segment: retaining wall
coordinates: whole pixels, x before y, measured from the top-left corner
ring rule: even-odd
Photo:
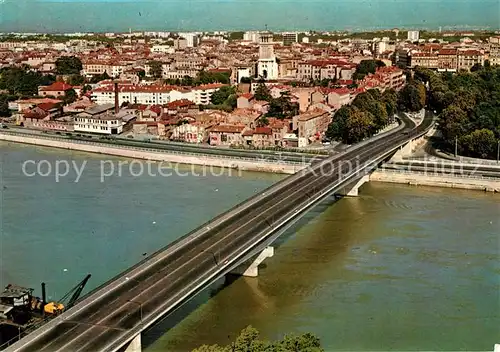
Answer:
[[[500,181],[494,179],[490,179],[482,177],[472,178],[474,177],[464,177],[463,175],[455,176],[445,176],[421,173],[415,172],[383,170],[375,170],[370,176],[370,181],[406,184],[413,185],[419,185],[440,187],[466,189],[493,192],[500,192]]]
[[[114,147],[101,144],[94,142],[78,143],[70,141],[23,136],[4,133],[0,133],[0,140],[28,144],[95,153],[139,159],[157,161],[162,161],[176,163],[237,169],[247,171],[254,171],[293,174],[307,166],[306,165],[244,159],[199,155],[190,154],[149,151],[144,148],[121,147]]]

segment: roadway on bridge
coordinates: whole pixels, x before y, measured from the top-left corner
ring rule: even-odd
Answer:
[[[291,181],[284,187],[274,186],[264,192],[266,196],[253,203],[243,212],[238,213],[227,220],[215,223],[212,228],[210,224],[192,233],[202,233],[193,238],[186,244],[158,260],[152,261],[138,275],[127,277],[126,272],[112,282],[122,282],[104,294],[106,287],[95,293],[97,298],[84,305],[85,301],[76,306],[65,314],[71,318],[66,320],[60,319],[50,322],[51,328],[40,334],[37,330],[8,349],[14,351],[116,351],[130,336],[131,331],[140,330],[159,318],[164,312],[170,312],[193,291],[199,292],[210,279],[225,272],[224,264],[241,255],[243,251],[254,247],[261,242],[263,233],[268,233],[284,219],[294,213],[314,196],[332,184],[343,181],[342,177],[351,175],[352,166],[369,162],[374,158],[392,150],[403,142],[426,131],[433,121],[429,115],[419,127],[407,120],[405,131],[391,134],[339,156],[331,157],[313,167],[318,170],[306,169],[290,177]]]

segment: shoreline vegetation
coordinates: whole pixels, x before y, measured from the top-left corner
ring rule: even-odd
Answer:
[[[249,352],[286,351],[293,352],[291,351],[318,352],[324,352],[324,350],[321,346],[320,339],[314,335],[309,333],[305,333],[300,335],[286,335],[283,339],[276,341],[271,341],[261,340],[260,337],[259,331],[251,326],[248,326],[240,332],[239,336],[229,346],[209,345],[203,345],[193,350],[192,352]]]

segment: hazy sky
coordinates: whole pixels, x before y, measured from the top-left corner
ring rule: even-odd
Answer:
[[[267,24],[270,29],[280,30],[293,29],[359,29],[400,27],[417,28],[447,26],[475,26],[499,28],[500,16],[500,0],[311,0],[129,0],[0,0],[0,31],[50,32],[75,31],[125,31],[131,28],[135,30],[173,30],[262,29]]]

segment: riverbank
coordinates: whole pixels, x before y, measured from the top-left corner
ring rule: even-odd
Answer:
[[[138,159],[173,163],[236,169],[244,171],[252,171],[291,174],[293,174],[307,166],[306,164],[294,163],[283,161],[275,161],[265,160],[265,155],[261,160],[257,159],[244,158],[197,154],[158,150],[147,148],[135,147],[113,146],[102,143],[91,141],[73,141],[55,137],[30,136],[1,131],[0,134],[0,140],[11,142],[50,147],[62,149],[73,150]]]
[[[429,186],[447,188],[453,188],[471,190],[477,190],[489,192],[500,193],[500,180],[498,179],[483,177],[479,177],[449,174],[431,173],[416,171],[379,169],[373,172],[370,176],[370,182],[374,181],[375,182],[396,183],[417,186]]]

